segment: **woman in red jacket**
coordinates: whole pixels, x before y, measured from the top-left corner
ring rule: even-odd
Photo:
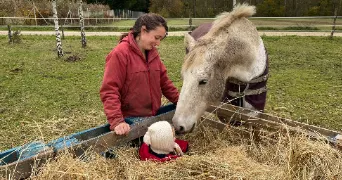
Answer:
[[[164,18],[156,14],[149,13],[141,16],[137,19],[134,26],[130,32],[122,36],[118,45],[110,52],[106,58],[106,62],[103,81],[100,91],[100,96],[104,106],[104,110],[108,121],[110,125],[110,129],[115,131],[119,135],[127,134],[130,130],[130,126],[123,119],[127,117],[139,117],[154,116],[161,105],[161,100],[162,94],[173,103],[177,103],[179,95],[177,88],[173,85],[172,81],[168,78],[166,69],[160,58],[155,46],[160,45],[161,40],[166,37],[168,29],[167,24]]]

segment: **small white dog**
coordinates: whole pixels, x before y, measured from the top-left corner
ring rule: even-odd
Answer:
[[[150,146],[151,150],[156,153],[159,154],[169,154],[173,152],[174,153],[179,156],[180,156],[184,155],[180,147],[175,141],[176,140],[175,135],[175,131],[174,129],[169,122],[165,121],[161,121],[154,123],[150,126],[149,126],[147,131],[143,139],[144,143],[145,143]]]

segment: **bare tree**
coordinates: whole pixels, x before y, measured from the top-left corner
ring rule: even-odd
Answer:
[[[82,41],[81,39],[82,45],[82,47],[85,48],[87,44],[84,30],[84,26],[83,11],[82,4],[83,4],[82,0],[80,0],[79,3],[79,9],[78,9],[80,21],[81,35]]]
[[[62,45],[61,38],[59,30],[58,20],[57,11],[56,4],[56,0],[52,0],[53,15],[55,26],[56,37],[57,45],[57,51],[58,57],[62,57],[63,55]]]

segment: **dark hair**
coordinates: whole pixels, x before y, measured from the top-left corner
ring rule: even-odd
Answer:
[[[144,14],[142,15],[136,20],[134,25],[132,29],[131,27],[131,31],[133,32],[134,38],[138,36],[140,34],[141,28],[142,26],[146,26],[147,31],[153,30],[157,28],[158,26],[162,26],[165,28],[166,32],[168,32],[168,28],[166,20],[161,16],[157,14],[151,13],[147,13],[149,14]],[[127,33],[123,33],[120,38],[120,41],[129,34]]]

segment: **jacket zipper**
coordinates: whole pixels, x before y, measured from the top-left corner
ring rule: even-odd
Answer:
[[[154,113],[153,106],[152,92],[151,87],[150,74],[150,70],[147,58],[146,56],[146,65],[148,70],[148,74],[149,88],[150,92],[151,104],[151,115],[152,117]]]

